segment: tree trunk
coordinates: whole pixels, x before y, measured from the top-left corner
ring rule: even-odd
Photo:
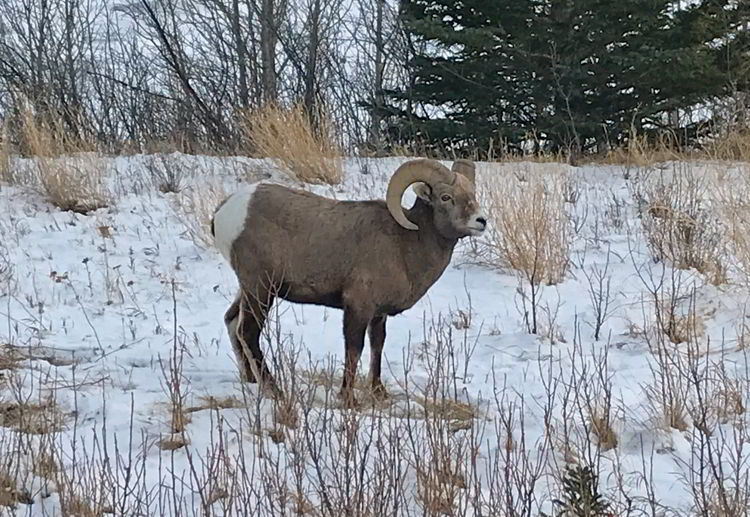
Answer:
[[[232,29],[237,55],[238,77],[238,95],[241,109],[249,107],[249,94],[247,70],[247,49],[243,38],[240,20],[240,15],[239,0],[232,0]]]
[[[319,128],[319,122],[317,114],[317,102],[316,87],[318,55],[320,40],[320,32],[321,0],[311,0],[309,16],[309,33],[307,59],[305,64],[304,89],[304,107],[313,129],[317,131]]]
[[[265,103],[275,103],[278,95],[277,90],[277,81],[275,52],[277,39],[274,6],[275,8],[274,0],[261,0],[261,14],[260,18],[261,28],[261,55],[262,77],[263,99]]]
[[[385,68],[384,57],[383,19],[385,0],[375,0],[376,7],[375,20],[375,75],[373,87],[373,109],[371,115],[370,142],[378,155],[382,150],[382,143],[381,126],[385,101],[383,93],[384,69]]]

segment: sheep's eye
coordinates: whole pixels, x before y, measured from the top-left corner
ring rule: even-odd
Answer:
[[[444,194],[441,196],[441,200],[444,202],[447,202],[451,200],[452,199],[450,195]]]

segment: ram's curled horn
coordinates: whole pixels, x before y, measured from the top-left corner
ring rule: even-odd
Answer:
[[[401,203],[401,198],[408,187],[414,183],[421,182],[431,185],[438,183],[452,184],[455,179],[455,173],[435,160],[427,159],[416,159],[404,163],[396,170],[389,183],[386,196],[386,204],[391,215],[402,227],[412,230],[419,229],[405,215]]]
[[[474,162],[466,159],[460,159],[455,161],[452,166],[452,171],[457,174],[461,174],[466,177],[475,185],[475,166]]]

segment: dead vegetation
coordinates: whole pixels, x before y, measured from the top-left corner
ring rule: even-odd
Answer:
[[[720,201],[720,214],[726,222],[727,230],[727,246],[730,251],[731,265],[737,273],[737,280],[746,286],[750,286],[750,165],[744,163],[738,165],[731,173],[726,175],[724,181],[718,184],[716,188],[717,196]]]
[[[34,435],[54,433],[64,429],[65,416],[52,399],[38,403],[34,402],[0,402],[0,426],[24,433]]]
[[[184,225],[188,236],[196,246],[205,249],[214,247],[214,241],[210,227],[211,220],[217,207],[229,194],[224,186],[223,182],[220,178],[212,181],[208,180],[199,187],[192,186],[184,188],[172,201],[171,207]]]
[[[573,239],[573,230],[566,206],[566,193],[569,182],[565,172],[543,173],[539,171],[530,174],[521,168],[514,176],[487,171],[479,188],[479,201],[489,215],[487,236],[475,244],[472,253],[477,262],[493,267],[513,270],[519,278],[519,294],[526,324],[528,331],[535,334],[541,330],[541,294],[545,286],[552,286],[563,281],[570,265],[570,252]],[[554,325],[548,321],[547,330],[552,339],[556,339]]]
[[[0,474],[0,507],[6,507],[15,508],[19,504],[32,504],[33,501],[28,491],[21,488],[17,485],[16,480],[11,477]]]
[[[90,146],[65,134],[59,121],[53,121],[46,125],[40,122],[29,110],[22,115],[22,137],[21,148],[27,151],[34,163],[33,167],[41,189],[51,203],[62,210],[67,210],[85,213],[107,206],[110,201],[106,183],[108,175],[108,162],[96,154]]]
[[[332,121],[323,110],[312,114],[306,113],[302,105],[298,104],[289,108],[273,105],[254,111],[246,113],[243,118],[246,139],[254,155],[274,160],[280,168],[296,181],[317,184],[338,184],[342,178],[341,153],[337,144]]]
[[[521,272],[531,283],[553,285],[562,281],[568,268],[571,236],[565,205],[566,177],[561,173],[557,175],[536,176],[521,180],[500,175],[487,178],[480,188],[480,204],[486,208],[491,218],[486,246],[481,252],[481,257],[489,263]]]
[[[728,262],[726,228],[716,204],[712,203],[713,195],[711,179],[706,173],[681,164],[674,164],[669,169],[646,170],[643,176],[634,180],[634,193],[647,243],[655,260],[667,260],[677,269],[694,269],[703,274],[710,283],[717,285],[727,282]]]
[[[672,454],[669,438],[675,430],[690,453],[675,458],[675,467],[683,473],[691,510],[680,515],[741,516],[750,498],[745,451],[750,442],[746,419],[748,399],[747,360],[710,338],[706,314],[695,300],[700,293],[688,268],[719,284],[743,242],[731,237],[728,251],[706,245],[727,235],[700,215],[712,189],[688,171],[682,176],[644,179],[641,189],[649,254],[660,261],[640,268],[646,297],[641,303],[644,320],[640,331],[619,338],[601,330],[610,313],[610,286],[617,288],[609,263],[584,274],[595,315],[595,343],[586,342],[577,326],[564,340],[535,341],[512,350],[526,361],[527,385],[508,385],[502,377],[508,353],[481,356],[498,358],[498,377],[474,379],[467,373],[476,346],[473,335],[503,337],[501,330],[488,332],[470,306],[425,320],[423,342],[414,349],[404,342],[403,375],[390,376],[387,399],[371,396],[369,378],[357,376],[355,386],[362,407],[345,411],[336,403],[337,369],[303,364],[295,341],[272,323],[264,346],[283,377],[289,398],[281,402],[259,397],[255,386],[243,386],[242,394],[193,394],[190,375],[183,371],[183,358],[195,351],[177,327],[184,316],[176,314],[170,351],[161,358],[164,394],[157,416],[158,433],[139,435],[137,416],[129,433],[130,443],[110,441],[106,419],[79,422],[51,401],[24,396],[0,403],[0,506],[36,503],[49,491],[59,493],[62,509],[72,515],[220,514],[225,515],[396,515],[405,507],[426,515],[533,515],[557,494],[561,515],[576,515],[576,501],[597,499],[610,515],[645,515],[662,502],[653,488],[654,455]],[[569,261],[574,240],[565,206],[582,202],[569,180],[536,176],[520,167],[518,176],[497,179],[495,198],[498,233],[489,244],[475,244],[481,260],[519,272],[529,285],[547,286],[579,273]],[[648,355],[651,375],[634,390],[650,419],[646,422],[628,420],[637,411],[619,399],[613,385],[615,375],[629,375],[627,362],[610,371],[608,351],[630,346],[634,357]],[[182,215],[196,220],[195,239],[207,238],[207,216],[223,193],[182,185],[174,197],[187,205]],[[38,353],[22,355],[17,347],[1,346],[0,383],[45,356]],[[642,472],[620,459],[637,445],[622,424],[644,428],[643,437],[654,440],[656,452],[643,448]],[[556,334],[559,307],[539,303],[540,337]],[[75,455],[68,435],[51,437],[59,430],[77,428]],[[470,399],[465,393],[478,384],[489,400]],[[30,482],[26,470],[51,483],[44,490]],[[64,376],[75,363],[52,358]],[[2,459],[12,457],[17,472],[9,472]],[[40,383],[52,390],[58,381],[50,376]],[[160,484],[146,484],[146,466]],[[736,210],[744,209],[739,193],[732,199]],[[736,215],[738,236],[744,216]],[[537,434],[529,420],[544,429]]]

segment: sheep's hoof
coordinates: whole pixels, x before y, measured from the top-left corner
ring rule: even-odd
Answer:
[[[269,397],[273,399],[281,401],[285,400],[285,396],[283,391],[276,383],[274,379],[270,378],[271,379],[265,379],[261,384],[261,389],[264,394]]]
[[[257,383],[257,380],[251,368],[248,366],[241,369],[240,374],[241,381],[244,383],[248,383],[253,384]]]
[[[359,409],[360,405],[352,390],[341,390],[338,395],[339,400],[340,400],[343,407],[347,409]]]
[[[375,399],[380,400],[385,400],[389,398],[389,395],[384,385],[379,381],[374,381],[372,387],[372,393]]]

